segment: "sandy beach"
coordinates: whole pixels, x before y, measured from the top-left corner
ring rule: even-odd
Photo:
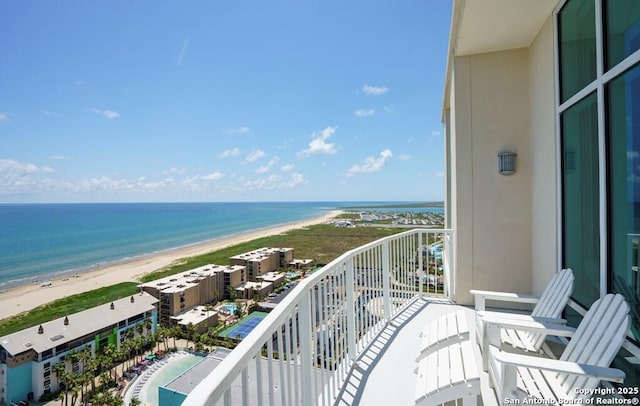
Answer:
[[[15,287],[0,294],[0,319],[16,315],[52,301],[67,296],[92,290],[98,288],[128,281],[136,281],[143,275],[165,267],[178,260],[184,258],[199,255],[255,239],[278,234],[294,229],[327,222],[342,212],[336,209],[318,218],[290,223],[279,226],[252,231],[199,244],[145,256],[126,262],[94,269],[77,275],[51,280],[51,286],[42,286],[38,283]]]

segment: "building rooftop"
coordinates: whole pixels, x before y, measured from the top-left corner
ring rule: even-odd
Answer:
[[[231,259],[250,260],[258,260],[263,259],[270,256],[275,253],[285,252],[294,249],[292,248],[274,248],[264,247],[259,249],[258,249],[230,257]]]
[[[210,310],[205,306],[197,306],[190,309],[177,314],[171,317],[172,320],[176,320],[180,325],[187,325],[190,323],[197,325],[202,322],[215,315],[217,311]]]
[[[132,296],[63,317],[4,336],[0,338],[0,344],[9,354],[14,355],[30,350],[40,353],[60,345],[73,341],[86,335],[118,323],[130,317],[155,309],[155,304],[159,301],[145,292]]]
[[[267,281],[261,282],[256,282],[246,281],[248,282],[244,282],[240,285],[235,288],[237,290],[251,289],[251,288],[259,290],[269,286],[273,284],[272,283]]]
[[[180,291],[197,282],[201,279],[212,275],[219,272],[232,272],[244,268],[242,265],[221,265],[209,264],[178,274],[172,275],[156,280],[139,285],[141,288],[148,287],[155,288],[163,291],[164,292],[173,292]]]
[[[272,282],[277,281],[280,279],[284,278],[286,276],[282,273],[278,272],[271,271],[273,272],[268,272],[259,276],[258,278],[263,280],[265,282]]]

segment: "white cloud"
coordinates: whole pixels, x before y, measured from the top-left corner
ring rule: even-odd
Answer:
[[[249,178],[243,177],[237,180],[241,186],[241,190],[248,190],[252,191],[261,190],[271,190],[291,188],[308,183],[308,182],[301,173],[293,173],[287,178],[276,174],[272,174],[263,178]]]
[[[265,173],[269,171],[273,165],[274,165],[279,161],[279,157],[276,156],[270,160],[267,164],[256,169],[256,173]]]
[[[253,162],[267,155],[264,151],[257,149],[259,150],[254,150],[249,153],[245,158],[245,162]]]
[[[378,96],[387,93],[389,89],[386,87],[378,87],[374,86],[364,85],[362,90],[364,94],[372,96]]]
[[[219,156],[221,158],[227,158],[237,156],[241,154],[241,151],[238,147],[232,149],[228,149],[222,152]]]
[[[183,61],[187,51],[189,43],[189,39],[185,39],[182,46],[178,59],[176,63],[178,67],[180,67]]]
[[[162,173],[166,175],[170,174],[174,174],[181,175],[186,173],[186,168],[182,167],[183,168],[173,167],[168,170],[167,170]]]
[[[23,176],[33,174],[42,171],[42,168],[30,163],[22,163],[14,160],[8,159],[0,159],[0,175],[7,176]]]
[[[105,118],[110,119],[119,118],[120,116],[121,115],[117,112],[108,110],[104,110],[102,114]]]
[[[67,156],[57,155],[53,155],[48,157],[49,160],[68,160],[69,158]]]
[[[282,187],[291,188],[296,187],[296,186],[308,183],[308,182],[301,173],[293,173],[289,179],[289,180],[284,183]]]
[[[286,172],[291,170],[295,167],[294,166],[293,164],[286,164],[281,167],[281,171]]]
[[[9,113],[1,112],[0,113],[0,122],[10,121]]]
[[[398,159],[403,160],[410,160],[412,158],[411,155],[405,154],[400,154],[399,156],[398,154]]]
[[[438,130],[432,130],[431,133],[432,136],[438,136],[442,133]]]
[[[53,168],[46,166],[40,167],[31,163],[24,163],[9,159],[0,159],[0,195],[18,193],[22,194],[31,192],[38,189],[45,189],[49,181],[40,179],[38,175],[44,173],[51,173],[55,172]]]
[[[47,117],[52,118],[59,117],[60,115],[59,113],[48,111],[42,111],[42,114],[46,116]]]
[[[216,170],[216,171],[210,174],[202,176],[201,178],[205,180],[211,181],[212,180],[218,180],[224,177],[224,176],[221,171]]]
[[[247,126],[240,126],[242,127],[234,128],[227,130],[227,134],[246,134],[250,132],[251,131],[249,127]]]
[[[370,173],[380,171],[384,166],[388,160],[392,157],[392,153],[390,149],[385,149],[376,157],[374,156],[366,157],[362,164],[357,164],[352,166],[347,172],[347,176],[350,177],[360,173]]]
[[[102,110],[94,108],[90,109],[90,112],[101,115],[107,119],[113,119],[118,118],[121,116],[118,112],[110,110]]]
[[[299,151],[297,155],[304,158],[313,155],[325,155],[334,154],[336,151],[335,144],[331,143],[327,143],[326,140],[332,136],[335,132],[337,127],[330,127],[330,126],[319,132],[315,132],[310,136],[313,138],[306,149]]]
[[[386,113],[391,114],[392,114],[396,111],[395,110],[393,106],[394,105],[388,105],[383,108],[383,109]]]
[[[372,116],[375,114],[375,110],[371,109],[360,109],[356,111],[355,110],[354,115],[357,117],[363,117]]]

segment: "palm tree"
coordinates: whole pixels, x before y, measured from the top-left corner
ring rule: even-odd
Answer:
[[[173,347],[176,348],[176,338],[180,337],[182,334],[182,329],[177,325],[173,325],[170,329],[171,335],[173,339]]]
[[[153,325],[151,318],[147,318],[144,322],[144,326],[146,330],[146,334],[149,335],[150,335]]]
[[[230,299],[235,300],[237,296],[237,293],[234,287],[232,286],[227,286],[227,292],[229,296]]]
[[[187,347],[189,347],[189,340],[192,340],[193,342],[193,336],[195,331],[195,327],[193,323],[191,322],[189,322],[186,328],[187,332]]]
[[[133,397],[130,401],[129,406],[139,406],[141,405],[141,401],[137,398]]]
[[[158,337],[164,344],[164,348],[165,352],[168,351],[168,339],[170,335],[169,329],[162,326],[158,328]]]
[[[64,373],[66,370],[65,362],[64,361],[60,361],[53,365],[52,370],[57,382],[60,389],[62,389],[62,386],[66,386],[63,379],[64,377]]]

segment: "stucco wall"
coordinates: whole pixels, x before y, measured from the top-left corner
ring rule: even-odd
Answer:
[[[531,224],[532,244],[532,292],[540,295],[558,267],[558,247],[557,210],[558,194],[557,139],[555,121],[554,64],[553,19],[549,17],[529,49],[529,65],[531,117],[531,144],[532,220]]]
[[[530,292],[531,288],[531,192],[532,166],[530,157],[529,80],[529,60],[527,48],[454,58],[451,105],[452,163],[456,170],[452,172],[452,198],[454,202],[452,224],[456,231],[456,298],[459,303],[472,303],[469,289],[486,289]],[[517,172],[510,176],[499,175],[497,165],[497,154],[506,151],[517,152]]]

